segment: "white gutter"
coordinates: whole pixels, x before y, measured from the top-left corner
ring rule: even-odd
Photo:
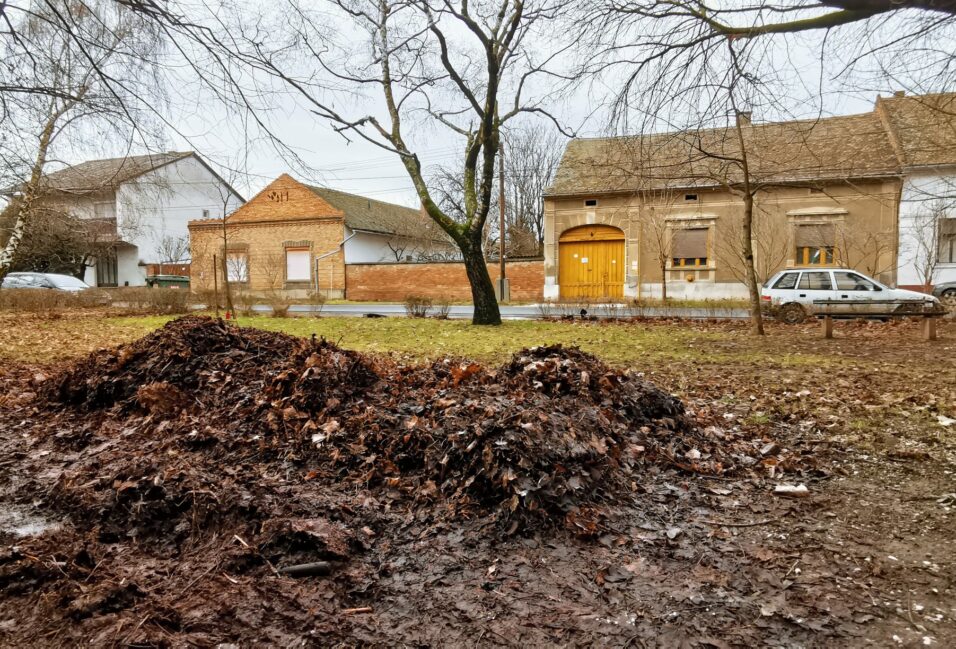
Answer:
[[[344,239],[336,248],[329,252],[314,258],[314,290],[317,295],[320,289],[319,278],[319,262],[324,259],[329,257],[335,254],[341,250],[347,241],[356,236],[357,232],[354,231]],[[330,292],[331,294],[333,279],[333,269],[330,267]]]

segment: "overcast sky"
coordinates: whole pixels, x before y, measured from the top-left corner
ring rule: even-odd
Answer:
[[[264,117],[282,141],[295,150],[307,169],[295,164],[289,157],[245,127],[240,115],[229,113],[211,96],[185,80],[169,91],[170,105],[161,109],[171,125],[167,132],[169,150],[196,150],[215,166],[239,167],[248,172],[247,178],[236,181],[237,188],[249,198],[280,174],[286,172],[304,181],[411,206],[417,205],[417,198],[403,167],[393,154],[355,137],[350,142],[334,131],[332,125],[312,114],[302,102],[276,92]],[[845,114],[870,111],[878,91],[888,94],[895,89],[888,83],[851,87],[843,80],[833,81],[834,70],[820,70],[819,40],[812,36],[782,41],[777,52],[792,74],[802,75],[789,81],[793,86],[805,85],[815,96],[803,109],[798,102],[790,109],[794,117],[813,117],[822,108],[822,115]],[[550,108],[582,137],[606,136],[610,131],[605,112],[595,109],[613,93],[613,78],[583,86]],[[413,148],[427,166],[441,165],[453,167],[462,154],[463,139],[449,131],[406,126]],[[381,108],[381,99],[374,95],[365,103],[359,100],[346,101],[342,108],[356,115]],[[83,150],[64,154],[74,162],[88,156]],[[777,118],[756,111],[752,118],[757,122]]]

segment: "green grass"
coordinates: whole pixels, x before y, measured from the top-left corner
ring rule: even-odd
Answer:
[[[489,364],[505,361],[520,348],[559,343],[576,345],[610,363],[638,367],[658,367],[672,363],[686,365],[748,364],[769,367],[825,366],[833,359],[819,354],[814,344],[798,349],[780,349],[777,341],[752,339],[743,328],[697,326],[693,323],[600,323],[525,321],[507,321],[499,327],[472,326],[468,321],[395,318],[278,318],[254,316],[241,318],[239,324],[306,337],[316,334],[347,348],[374,353],[394,353],[410,360],[428,360],[445,356],[469,357]],[[96,349],[132,341],[167,323],[171,316],[113,316],[89,315],[52,318],[6,316],[0,319],[0,358],[19,362],[44,363],[83,356]]]

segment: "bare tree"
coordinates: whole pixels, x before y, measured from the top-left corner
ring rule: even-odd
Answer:
[[[932,203],[929,208],[922,210],[913,216],[910,235],[912,241],[911,260],[924,287],[928,290],[933,286],[940,262],[942,243],[942,224],[951,212],[951,207],[945,201],[937,200]]]
[[[52,158],[57,140],[68,137],[75,141],[85,133],[96,139],[103,137],[125,137],[128,141],[137,130],[138,115],[128,99],[136,94],[137,78],[150,67],[149,56],[158,46],[154,31],[142,17],[115,3],[77,0],[47,0],[30,6],[29,10],[8,5],[1,7],[8,37],[3,44],[5,64],[0,71],[0,129],[27,134],[24,138],[0,138],[0,180],[15,190],[17,210],[5,245],[0,254],[0,277],[7,272],[30,220],[48,189],[44,183],[44,173]],[[97,127],[107,123],[110,127],[104,131]]]
[[[541,255],[544,238],[544,221],[543,194],[552,182],[561,158],[566,138],[558,131],[542,121],[508,130],[505,136],[506,221],[508,229],[506,242],[508,254],[512,256]]]
[[[162,274],[162,264],[179,264],[185,262],[189,257],[190,252],[189,239],[188,235],[178,236],[165,235],[157,242],[155,251],[160,263],[160,274]]]
[[[319,119],[327,120],[346,138],[359,138],[399,157],[425,211],[452,239],[459,248],[471,286],[475,324],[500,324],[500,315],[482,250],[484,229],[492,202],[498,152],[503,127],[521,114],[534,114],[548,118],[542,97],[556,93],[561,79],[549,71],[568,46],[541,48],[541,37],[567,5],[556,0],[485,0],[456,2],[439,0],[334,0],[319,9],[293,0],[282,14],[282,28],[272,31],[262,22],[239,16],[221,38],[183,27],[174,18],[165,17],[166,23],[200,42],[212,61],[219,63],[216,80],[208,70],[203,74],[220,88],[227,87],[235,104],[251,112],[260,123],[265,120],[261,104],[273,94],[259,93],[256,106],[248,89],[232,70],[236,62],[259,77],[300,98]],[[420,128],[441,129],[460,137],[463,196],[461,218],[455,219],[436,200],[408,129],[413,121]],[[331,21],[339,25],[334,32],[327,28]],[[367,107],[355,109],[356,99]]]
[[[758,216],[752,222],[752,237],[754,256],[754,270],[757,282],[761,285],[787,263],[790,241],[786,229],[773,222],[757,202],[756,209]],[[739,282],[746,284],[746,261],[743,257],[740,243],[744,236],[741,224],[737,222],[721,223],[716,233],[714,247],[718,260],[727,267]]]

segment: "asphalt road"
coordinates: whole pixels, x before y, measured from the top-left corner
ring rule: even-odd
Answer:
[[[640,313],[630,312],[622,309],[618,313],[613,307],[597,305],[588,309],[588,314],[599,318],[620,317],[639,315],[646,317],[677,317],[693,319],[716,318],[745,318],[749,315],[745,309],[723,308],[673,308],[645,307]],[[321,307],[321,315],[343,317],[406,317],[405,306],[397,303],[375,303],[373,304],[326,304]],[[511,320],[532,319],[539,319],[546,315],[556,318],[565,312],[553,305],[547,308],[547,312],[538,305],[500,306],[502,318]],[[471,319],[473,312],[472,305],[451,306],[448,318],[457,319]],[[309,305],[294,305],[289,308],[290,314],[306,315],[314,311],[316,307]],[[258,305],[253,309],[258,312],[270,312],[269,306]],[[580,308],[568,307],[567,312],[580,316]]]

